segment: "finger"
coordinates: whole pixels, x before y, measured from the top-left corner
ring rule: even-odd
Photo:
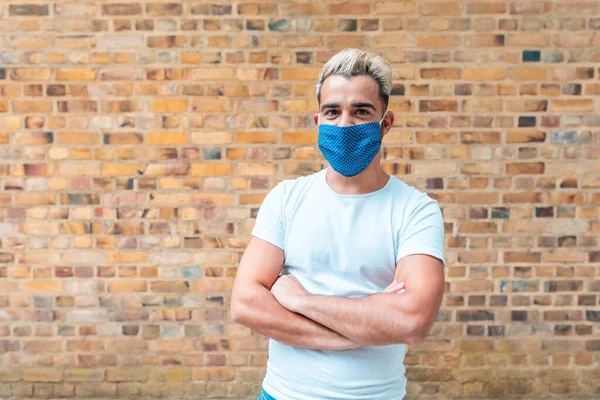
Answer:
[[[392,291],[392,293],[397,293],[404,290],[405,286],[404,287],[404,282],[400,282],[396,284]]]
[[[382,291],[385,293],[393,293],[394,290],[397,284],[397,283],[395,280]]]

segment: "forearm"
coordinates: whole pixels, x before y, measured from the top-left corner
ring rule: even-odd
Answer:
[[[232,303],[232,314],[235,321],[263,335],[283,343],[297,347],[322,350],[341,350],[359,347],[358,345],[342,335],[306,317],[287,310],[278,303],[269,290],[260,284],[256,284],[244,289],[244,294],[238,296]]]
[[[413,296],[403,293],[399,294],[381,293],[361,298],[345,298],[341,297],[308,295],[302,297],[293,308],[294,311],[337,332],[360,345],[385,345],[401,343],[414,343],[420,341],[429,330],[433,321],[423,321]]]

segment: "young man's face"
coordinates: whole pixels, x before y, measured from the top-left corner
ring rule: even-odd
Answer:
[[[384,113],[382,100],[379,95],[379,88],[377,82],[371,77],[364,75],[352,77],[348,79],[339,75],[332,75],[325,80],[321,88],[320,112],[314,115],[315,124],[319,123],[318,117],[320,113],[320,123],[341,126],[348,126],[371,122],[378,122],[382,118]],[[393,122],[393,113],[389,112],[382,124],[382,134],[387,133]]]

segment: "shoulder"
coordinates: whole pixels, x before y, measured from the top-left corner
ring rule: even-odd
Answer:
[[[325,170],[322,170],[309,175],[288,179],[281,180],[271,191],[277,193],[284,201],[293,198],[302,197],[302,194],[311,189],[313,189],[318,182]]]
[[[415,187],[408,184],[399,178],[395,176],[391,175],[390,178],[391,182],[390,183],[392,190],[392,194],[394,198],[410,205],[413,205],[425,202],[433,202],[437,203],[437,201],[433,199],[425,192],[420,190]]]
[[[394,198],[394,203],[400,207],[406,216],[425,210],[429,212],[434,211],[436,212],[441,211],[438,202],[427,194],[427,193],[418,189],[417,188],[406,183],[399,178],[390,175],[392,191],[392,195]]]

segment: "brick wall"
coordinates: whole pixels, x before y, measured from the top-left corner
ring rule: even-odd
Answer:
[[[266,340],[229,321],[229,291],[258,208],[267,191],[281,179],[314,172],[324,167],[311,117],[316,108],[314,84],[321,65],[336,51],[348,46],[367,48],[385,56],[395,66],[391,109],[397,113],[397,125],[385,140],[384,168],[439,200],[446,222],[447,294],[430,340],[407,353],[410,398],[517,397],[564,398],[568,396],[600,397],[600,162],[600,2],[592,0],[522,1],[248,1],[118,2],[108,1],[4,1],[0,2],[0,206],[0,397],[149,397],[249,399],[256,395],[264,372]]]

